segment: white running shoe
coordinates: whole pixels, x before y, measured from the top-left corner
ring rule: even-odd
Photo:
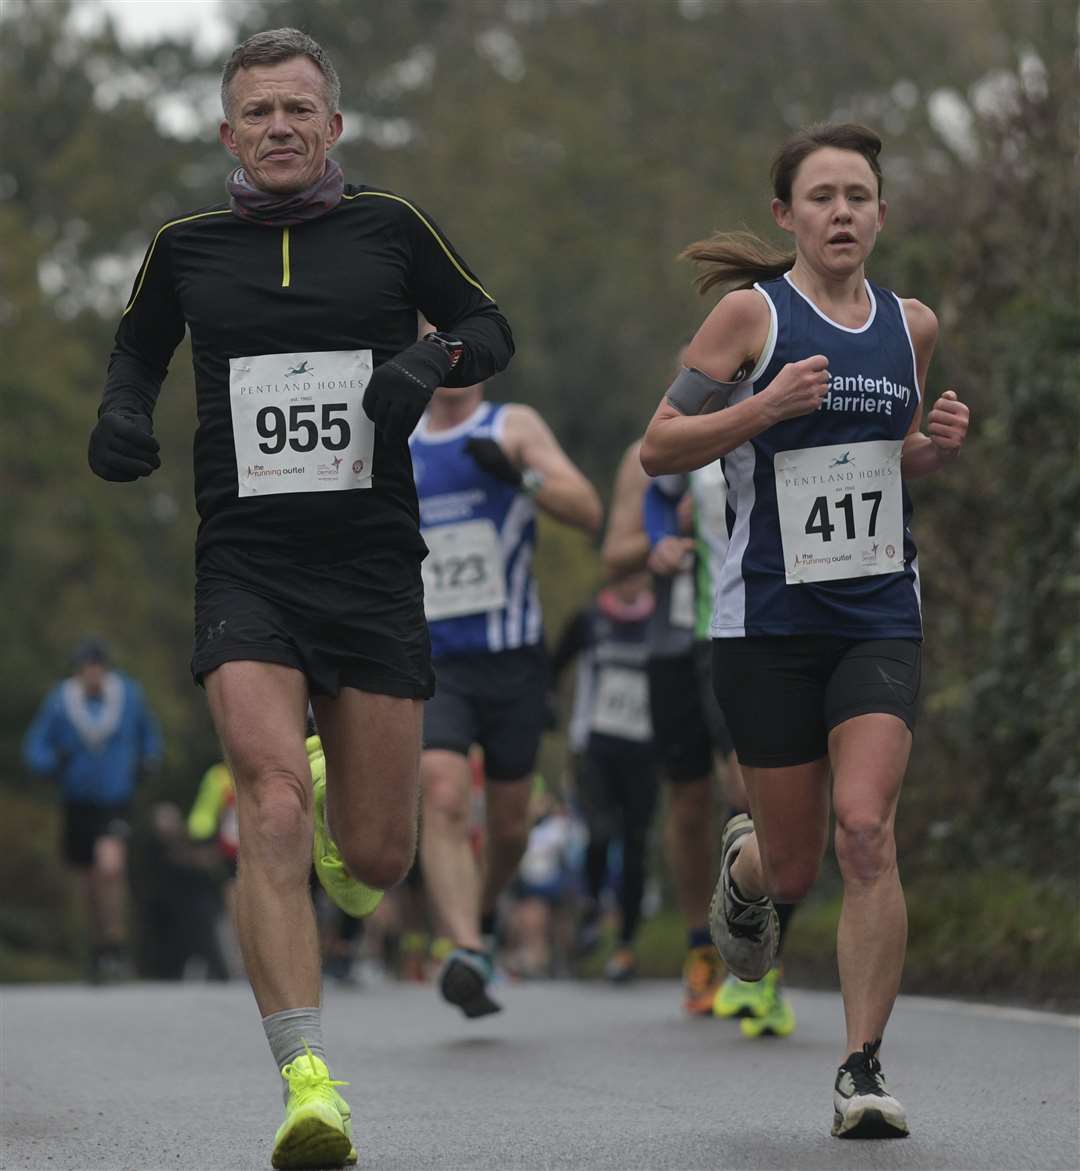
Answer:
[[[834,1120],[831,1134],[839,1138],[901,1138],[910,1134],[904,1107],[888,1091],[877,1053],[882,1042],[879,1038],[876,1042],[864,1044],[862,1052],[852,1053],[838,1071],[834,1091]]]

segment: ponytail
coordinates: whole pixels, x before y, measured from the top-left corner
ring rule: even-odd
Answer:
[[[717,232],[706,239],[695,242],[681,252],[678,258],[691,260],[700,267],[695,280],[699,293],[703,294],[719,285],[724,293],[734,290],[750,288],[757,282],[775,279],[792,268],[796,258],[794,252],[784,252],[751,232],[750,231]]]

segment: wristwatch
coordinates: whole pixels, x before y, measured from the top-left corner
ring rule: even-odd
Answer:
[[[438,346],[446,353],[450,360],[450,371],[454,369],[460,361],[465,348],[462,340],[441,332],[432,332],[425,335],[424,340]]]
[[[526,468],[522,474],[522,481],[521,490],[528,497],[533,498],[538,494],[545,481],[544,473],[532,468]]]

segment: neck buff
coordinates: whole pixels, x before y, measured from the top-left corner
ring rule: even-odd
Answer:
[[[292,225],[317,218],[334,209],[340,201],[343,193],[344,179],[341,167],[335,160],[327,159],[324,173],[315,183],[300,191],[284,193],[267,192],[252,184],[242,167],[231,172],[226,184],[230,197],[230,207],[233,214],[244,220],[274,227]]]

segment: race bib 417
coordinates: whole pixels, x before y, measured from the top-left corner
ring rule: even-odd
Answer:
[[[890,440],[808,448],[777,453],[774,459],[775,484],[787,584],[798,584],[892,573],[903,569],[903,509],[900,465],[903,441]]]

